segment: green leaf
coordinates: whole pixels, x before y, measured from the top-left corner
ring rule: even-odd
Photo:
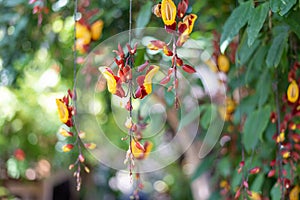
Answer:
[[[265,59],[268,51],[268,47],[266,46],[260,46],[258,50],[255,53],[253,57],[253,61],[254,69],[258,71],[264,68],[265,66]]]
[[[191,123],[192,122],[196,119],[199,118],[200,114],[206,109],[207,109],[208,105],[202,105],[197,108],[193,109],[192,111],[188,113],[184,116],[183,117],[180,122],[180,127],[177,129],[181,130],[184,127]]]
[[[280,185],[275,183],[271,190],[271,196],[272,198],[270,199],[275,200],[280,200],[281,198],[281,196]]]
[[[251,46],[254,42],[256,38],[257,38],[260,31],[263,26],[264,23],[268,14],[269,8],[269,3],[267,2],[262,4],[256,8],[251,8],[252,12],[251,11],[251,16],[248,23],[250,25],[247,27],[248,39],[248,46]]]
[[[247,152],[251,152],[252,149],[254,149],[259,140],[260,137],[263,133],[267,126],[269,121],[269,118],[271,110],[270,106],[269,105],[262,108],[260,109],[255,111],[248,115],[248,116],[245,123],[243,132],[242,141]]]
[[[211,194],[208,200],[218,200],[222,198],[220,194],[221,193],[215,192],[211,193]]]
[[[147,1],[147,3],[142,6],[138,14],[136,22],[136,28],[143,28],[149,23],[151,16],[151,12],[153,4],[153,2],[151,1]],[[140,34],[140,30],[138,29],[136,31],[138,36]]]
[[[234,124],[239,124],[241,119],[244,114],[249,115],[253,112],[254,109],[257,104],[258,95],[256,94],[249,96],[243,99],[242,100],[236,109],[235,113],[234,111],[234,116],[233,120]]]
[[[259,45],[260,44],[260,40],[256,40],[252,46],[249,46],[247,43],[247,39],[248,37],[246,31],[243,36],[242,40],[238,48],[236,56],[236,64],[237,66],[241,66],[245,64],[250,58]]]
[[[300,40],[300,23],[299,18],[300,20],[300,14],[299,9],[297,12],[293,12],[289,13],[289,15],[285,18],[284,19],[285,22],[289,25],[293,32],[295,32],[296,35],[297,33],[297,35]]]
[[[240,184],[242,180],[242,175],[243,177],[242,173],[234,173],[232,176],[230,183],[231,183],[231,188],[237,188]],[[237,171],[237,170],[238,169],[234,170]]]
[[[200,116],[200,122],[201,126],[205,129],[208,129],[211,124],[217,117],[216,113],[218,113],[217,111],[217,107],[213,104],[210,105],[205,107],[203,112],[204,112],[202,116],[201,118]]]
[[[264,180],[264,174],[260,173],[262,174],[260,174],[256,177],[254,181],[251,185],[251,191],[259,192],[261,191]]]
[[[296,4],[297,0],[270,0],[270,7],[272,11],[273,12],[278,13],[282,16],[288,13],[292,7]]]
[[[267,100],[269,96],[271,90],[272,90],[271,86],[272,84],[269,70],[266,68],[263,73],[260,77],[258,81],[256,86],[256,90],[258,94],[259,99],[258,104],[260,108]]]
[[[164,97],[166,98],[164,98],[168,107],[170,107],[174,105],[175,100],[175,96],[173,92],[171,91],[167,91],[167,89],[166,88],[165,93]]]
[[[289,27],[284,25],[280,26],[278,26],[273,29],[273,35],[275,36],[273,40],[272,39],[272,43],[267,55],[266,62],[267,66],[270,67],[277,67],[280,61],[285,47],[286,47],[288,39],[288,35]]]
[[[223,158],[219,161],[217,165],[217,169],[218,173],[220,173],[221,176],[224,177],[228,177],[231,173],[232,169],[231,171],[231,164],[230,159],[229,157],[225,157]]]
[[[257,79],[257,76],[260,74],[262,69],[265,68],[265,58],[268,51],[268,47],[264,45],[263,46],[259,46],[251,58],[246,67],[247,67],[247,69],[245,77],[245,81],[248,85],[252,80]]]
[[[213,156],[209,156],[205,158],[205,159],[201,161],[194,173],[191,177],[192,182],[193,181],[199,177],[205,172],[209,171],[210,170],[215,158]]]
[[[235,9],[233,11],[230,16],[227,20],[224,25],[223,30],[220,41],[220,49],[222,53],[224,53],[227,47],[233,39],[238,33],[243,26],[248,22],[250,9],[251,9],[251,1],[247,1],[249,2],[243,3],[238,7]]]

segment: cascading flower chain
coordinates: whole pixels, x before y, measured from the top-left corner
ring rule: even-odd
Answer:
[[[142,142],[143,138],[142,132],[147,125],[138,111],[137,122],[136,124],[133,120],[132,113],[133,108],[132,103],[132,99],[142,99],[152,93],[152,80],[157,72],[159,71],[159,66],[153,65],[149,65],[149,60],[137,67],[134,66],[134,55],[136,54],[137,44],[135,44],[133,48],[128,44],[126,45],[128,52],[126,55],[121,45],[119,43],[118,50],[112,51],[116,53],[114,60],[114,62],[118,67],[117,73],[114,73],[112,69],[108,66],[99,67],[99,70],[105,79],[106,79],[108,91],[113,95],[115,95],[121,98],[127,98],[129,99],[124,108],[129,112],[129,116],[124,124],[128,130],[128,134],[121,139],[126,141],[129,137],[129,145],[124,164],[128,164],[129,171],[131,177],[135,168],[135,160],[142,160],[147,158],[152,150],[153,144],[151,141]],[[143,188],[139,178],[141,177],[137,171],[135,175],[138,183],[133,195],[134,199],[138,197],[138,191]],[[138,73],[137,78],[133,71]]]
[[[67,95],[60,99],[56,99],[56,103],[58,111],[58,114],[60,121],[68,127],[68,129],[64,128],[59,128],[59,133],[63,136],[67,138],[73,138],[74,143],[68,143],[62,146],[62,151],[64,152],[68,152],[72,151],[76,146],[78,151],[78,156],[74,163],[70,165],[69,166],[69,170],[74,169],[72,168],[77,167],[76,171],[74,173],[74,177],[76,177],[77,186],[77,190],[80,190],[82,180],[80,175],[82,166],[84,170],[88,173],[90,172],[90,169],[86,166],[85,162],[85,158],[82,152],[82,150],[81,143],[86,148],[91,149],[91,150],[96,148],[96,144],[92,143],[82,143],[82,142],[81,139],[85,137],[85,133],[81,131],[78,131],[74,125],[74,120],[73,118],[76,114],[76,110],[72,104],[72,99],[74,99],[74,93],[69,90]]]
[[[294,187],[289,193],[290,199],[296,199],[292,197],[294,196],[296,192],[299,196],[298,186],[296,185],[293,186],[294,180],[294,176],[287,177],[288,174],[292,174],[297,171],[296,166],[300,159],[300,136],[298,132],[300,128],[298,121],[300,114],[299,87],[300,80],[297,76],[297,72],[300,66],[300,62],[295,62],[293,66],[290,70],[288,74],[288,80],[289,84],[286,93],[283,97],[283,104],[281,108],[285,113],[280,123],[278,128],[279,132],[273,135],[273,139],[279,147],[279,151],[276,152],[276,159],[269,162],[270,169],[268,173],[268,177],[274,177],[278,173],[278,181],[283,189],[287,191],[291,188]],[[272,112],[270,117],[270,121],[275,124],[277,123],[279,117],[277,112]],[[288,165],[290,166],[288,168],[282,167]],[[288,172],[285,170],[287,169],[291,170]]]
[[[187,14],[188,4],[188,0],[180,1],[176,7],[175,3],[171,0],[162,0],[162,2],[158,4],[153,7],[153,12],[157,17],[161,18],[165,26],[166,31],[172,35],[172,40],[170,44],[166,44],[165,42],[158,40],[154,40],[149,43],[147,47],[151,50],[162,50],[165,55],[172,58],[172,63],[166,76],[161,80],[160,84],[167,84],[171,79],[171,77],[174,77],[173,85],[169,86],[168,91],[175,89],[175,104],[176,108],[180,107],[177,95],[178,82],[177,71],[177,67],[181,67],[184,72],[191,73],[195,73],[196,71],[193,67],[189,65],[184,63],[182,59],[178,56],[177,51],[177,47],[181,47],[188,39],[193,29],[195,22],[198,16],[194,14]],[[172,50],[171,50],[169,46],[172,46]]]

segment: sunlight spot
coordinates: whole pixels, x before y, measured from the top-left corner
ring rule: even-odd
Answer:
[[[117,182],[117,186],[119,190],[123,193],[127,194],[131,192],[132,188],[132,184],[130,184],[131,182],[129,174],[124,172],[118,171],[120,172],[117,172],[116,176]]]
[[[55,12],[59,11],[62,7],[66,6],[68,2],[68,0],[60,0],[58,1],[52,5],[52,10]]]
[[[30,133],[27,138],[28,142],[33,145],[36,145],[38,143],[38,139],[36,135],[37,134],[31,133]]]
[[[42,48],[38,50],[40,51],[37,52],[37,56],[40,61],[43,61],[47,60],[48,53],[46,48]]]
[[[2,58],[0,57],[0,72],[3,69],[3,61]],[[0,38],[0,41],[1,41],[1,38]],[[0,36],[1,37],[1,36]]]
[[[63,29],[63,21],[61,19],[57,19],[57,21],[56,19],[52,25],[52,28],[53,32],[58,33]]]
[[[2,41],[4,39],[5,35],[5,28],[1,27],[0,30],[0,41]]]
[[[13,35],[15,31],[15,27],[14,26],[10,26],[9,28],[8,26],[7,33],[9,35]]]
[[[48,69],[42,74],[36,86],[39,91],[43,91],[44,89],[48,87],[52,87],[56,86],[59,81],[59,76],[58,72],[53,69]]]
[[[157,192],[162,193],[164,193],[168,191],[168,186],[164,181],[158,180],[160,181],[156,181],[154,184],[154,188]]]
[[[103,112],[103,106],[101,102],[96,100],[92,101],[90,101],[89,106],[89,111],[90,113],[95,115],[99,114]]]

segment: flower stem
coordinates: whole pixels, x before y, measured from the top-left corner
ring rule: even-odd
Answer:
[[[278,146],[277,151],[276,162],[278,166],[278,171],[280,184],[281,190],[281,199],[283,200],[284,198],[284,186],[283,173],[282,158],[280,153],[282,145],[280,140],[277,145]],[[275,73],[275,79],[276,81],[274,85],[273,85],[275,92],[276,103],[277,121],[277,134],[279,135],[281,131],[280,130],[280,121],[281,123],[280,112],[279,98],[278,89],[278,75],[276,70]]]

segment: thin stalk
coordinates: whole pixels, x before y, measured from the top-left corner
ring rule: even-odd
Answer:
[[[281,199],[284,200],[284,183],[282,169],[283,169],[282,162],[282,158],[280,155],[280,153],[282,145],[280,140],[277,146],[278,146],[276,160],[277,164],[279,169],[278,170],[279,177],[281,188]],[[278,75],[276,70],[275,73],[276,84],[274,85],[276,102],[277,121],[277,132],[279,136],[280,132],[280,121],[281,123],[280,112],[279,98],[278,89]]]
[[[173,59],[172,59],[173,61],[172,66],[174,70],[174,81],[175,97],[175,108],[177,109],[179,108],[178,95],[177,89],[178,85],[177,69],[176,60],[177,51],[176,38],[175,33],[173,33]]]
[[[129,45],[131,45],[131,41],[132,33],[131,28],[132,30],[132,0],[130,0],[129,7]]]

